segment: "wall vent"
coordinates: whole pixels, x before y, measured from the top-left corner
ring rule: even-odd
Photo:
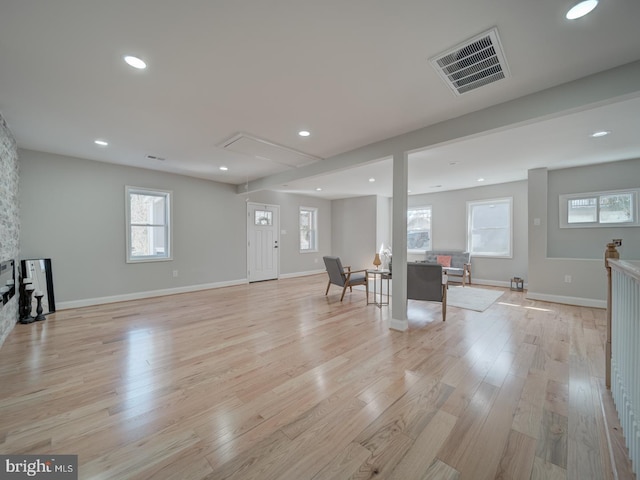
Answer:
[[[457,96],[502,79],[510,77],[509,71],[496,27],[489,31],[476,36],[449,50],[429,60],[441,77]]]

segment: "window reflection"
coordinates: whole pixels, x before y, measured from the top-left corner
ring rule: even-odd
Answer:
[[[127,416],[134,416],[150,410],[153,406],[153,385],[154,381],[149,362],[149,359],[154,357],[154,352],[155,348],[153,336],[150,332],[144,329],[132,329],[127,334],[127,360],[126,371],[123,377],[124,385],[125,409],[127,412]]]

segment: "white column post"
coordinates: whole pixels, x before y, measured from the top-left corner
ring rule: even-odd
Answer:
[[[389,329],[404,331],[408,330],[407,307],[407,287],[406,283],[407,273],[407,214],[408,200],[407,196],[408,184],[408,156],[406,152],[393,154],[393,205],[392,214],[393,218],[392,229],[393,265],[392,300],[392,317],[389,324]]]

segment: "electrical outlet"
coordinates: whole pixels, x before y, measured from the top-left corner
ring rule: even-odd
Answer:
[[[172,275],[174,278],[177,277],[178,277],[178,270],[173,270]]]
[[[564,278],[564,282],[567,283],[571,283],[572,281],[572,276],[570,275],[565,275]]]
[[[616,245],[614,246],[621,247],[622,245],[622,239],[613,239],[612,242]]]

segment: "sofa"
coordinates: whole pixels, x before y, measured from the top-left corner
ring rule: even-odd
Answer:
[[[463,286],[467,283],[471,284],[471,262],[470,253],[456,250],[435,250],[426,252],[425,261],[427,263],[441,264],[445,273],[450,277],[461,277],[461,281]],[[449,266],[445,265],[449,259]]]

